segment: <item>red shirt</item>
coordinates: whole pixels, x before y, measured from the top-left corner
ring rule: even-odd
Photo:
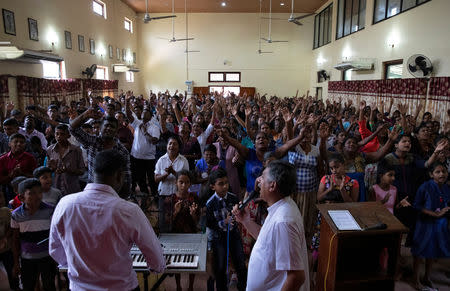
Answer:
[[[25,152],[14,157],[11,151],[0,157],[0,184],[6,184],[11,182],[11,178],[9,177],[9,173],[13,171],[14,168],[18,165],[20,165],[21,170],[23,174],[31,176],[34,169],[38,167],[36,160],[32,154]],[[14,178],[16,177],[11,177]]]
[[[364,146],[360,149],[360,151],[366,153],[375,152],[379,149],[380,145],[379,141],[377,137],[376,137],[370,141]],[[367,128],[365,120],[358,122],[359,127],[359,131],[361,135],[361,139],[364,139],[372,135],[372,132]]]

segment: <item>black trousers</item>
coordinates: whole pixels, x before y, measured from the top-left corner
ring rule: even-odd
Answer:
[[[10,287],[10,289],[17,290],[19,287],[19,283],[18,278],[14,278],[12,274],[13,264],[14,264],[13,255],[12,251],[9,250],[0,254],[0,262],[3,262],[3,264],[6,270]]]
[[[55,261],[49,256],[39,259],[21,259],[21,268],[22,280],[24,291],[34,291],[35,286],[40,274],[42,279],[44,290],[49,291],[56,291],[55,284],[55,277],[57,273]]]
[[[216,284],[216,289],[219,291],[224,291],[228,290],[226,269],[228,263],[226,259],[227,251],[227,245],[226,234],[217,239],[213,239],[211,242],[213,253],[213,261]],[[241,239],[239,233],[235,230],[230,232],[229,247],[229,253],[234,267],[237,273],[238,281],[237,287],[239,291],[245,290],[247,281],[247,270],[245,266],[244,258],[245,258]]]
[[[148,194],[148,189],[147,178],[150,185],[151,191],[152,196],[157,196],[157,185],[154,176],[156,161],[155,159],[151,160],[137,159],[131,156],[131,163],[132,179],[133,191],[137,185],[139,185],[140,191]]]

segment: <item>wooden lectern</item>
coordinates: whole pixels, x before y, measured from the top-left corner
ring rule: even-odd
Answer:
[[[398,220],[379,202],[357,202],[353,203],[318,204],[317,206],[322,216],[320,231],[320,240],[318,266],[316,285],[316,291],[349,290],[353,291],[362,290],[366,291],[375,290],[394,290],[394,280],[397,270],[397,263],[400,252],[401,236],[409,230]],[[338,229],[328,214],[328,210],[348,210],[362,229],[381,223],[387,224],[387,228],[382,230],[366,230],[344,231]],[[382,261],[387,257],[387,269]]]

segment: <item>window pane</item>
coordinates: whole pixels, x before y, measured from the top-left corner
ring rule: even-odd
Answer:
[[[130,22],[126,20],[125,19],[124,24],[125,29],[129,31],[130,29]]]
[[[345,7],[344,26],[344,35],[346,35],[350,34],[351,28],[351,18],[352,4],[352,0],[346,0]]]
[[[343,36],[343,32],[344,14],[344,4],[345,0],[339,0],[338,7],[338,11],[337,18],[338,16],[337,27],[337,38],[341,38]]]
[[[416,0],[403,0],[402,5],[402,11],[404,11],[415,6],[416,4]]]
[[[358,31],[359,27],[358,21],[359,19],[358,14],[359,16],[359,0],[353,0],[352,17],[352,23],[351,32],[355,32]]]
[[[377,22],[384,19],[385,18],[386,6],[386,0],[376,0],[375,5],[375,11],[374,18],[374,22]]]
[[[43,66],[43,77],[45,78],[60,79],[60,64],[56,62],[46,61],[41,60],[41,62]]]
[[[328,29],[329,21],[328,23],[329,18],[328,13],[329,10],[327,9],[323,12],[324,16],[324,26],[322,30],[323,34],[323,44],[327,44],[328,38]]]
[[[351,80],[351,74],[352,70],[348,69],[349,70],[345,70],[344,73],[344,79],[345,81],[350,80]]]
[[[229,82],[240,82],[240,74],[236,73],[226,73],[225,76],[226,81]]]
[[[223,73],[210,73],[210,81],[213,82],[222,82],[224,81],[224,77]]]
[[[332,12],[333,6],[332,4],[329,8],[329,19],[328,24],[329,22],[328,29],[328,36],[327,43],[330,43],[331,41],[332,24]]]
[[[318,46],[319,30],[319,15],[316,15],[315,18],[315,26],[314,43],[314,48],[317,48]]]
[[[365,27],[365,23],[366,5],[366,0],[360,0],[359,19],[359,29],[361,29]]]
[[[319,46],[322,46],[323,44],[323,35],[324,19],[324,14],[322,13],[320,13],[320,25],[319,32],[320,30],[319,41]]]
[[[99,3],[95,1],[93,1],[93,8],[94,12],[100,15],[103,15],[103,5],[102,5]]]
[[[395,15],[399,13],[400,13],[400,6],[401,0],[389,0],[388,2],[387,17],[390,17]]]
[[[398,64],[394,65],[389,65],[387,68],[387,73],[386,78],[389,79],[393,79],[402,78],[403,66],[403,64]]]

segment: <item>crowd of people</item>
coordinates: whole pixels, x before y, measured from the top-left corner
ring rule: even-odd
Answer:
[[[282,98],[257,94],[240,96],[215,93],[201,96],[169,91],[156,93],[150,92],[149,97],[122,91],[116,98],[89,95],[77,101],[53,101],[47,109],[40,106],[36,98],[22,111],[11,103],[1,104],[2,130],[0,134],[0,208],[0,225],[0,258],[7,271],[11,289],[19,291],[19,272],[24,290],[33,290],[40,275],[45,290],[55,290],[56,260],[59,264],[60,254],[50,253],[48,240],[52,215],[64,216],[57,206],[63,197],[76,195],[84,189],[93,189],[100,161],[96,159],[102,152],[111,151],[122,161],[123,183],[107,190],[140,205],[144,212],[157,207],[159,219],[152,225],[155,232],[196,233],[208,229],[213,271],[208,281],[208,290],[227,290],[230,283],[235,283],[238,290],[258,290],[262,283],[254,280],[258,272],[268,272],[258,262],[262,260],[276,260],[276,270],[307,270],[300,276],[306,291],[313,282],[319,251],[321,218],[315,203],[331,203],[379,201],[409,229],[405,245],[410,248],[414,259],[412,282],[415,287],[432,286],[430,275],[433,259],[450,258],[450,190],[449,186],[450,156],[450,126],[433,119],[420,105],[410,115],[405,104],[399,102],[394,110],[394,101],[369,104],[364,101],[320,100],[308,95]],[[293,205],[297,206],[302,221],[292,221],[283,230],[301,229],[298,251],[306,261],[290,260],[290,254],[282,252],[264,256],[262,249],[277,243],[289,248],[282,235],[263,245],[256,238],[269,236],[267,228],[286,221],[284,217],[298,217]],[[286,172],[286,164],[295,169],[295,188],[283,188],[276,179],[277,171]],[[242,213],[232,208],[254,191],[262,193],[275,193],[275,200],[263,196],[250,202]],[[274,291],[282,285],[280,278],[291,278],[271,272]],[[228,276],[227,248],[229,249],[233,272]],[[425,259],[425,275],[420,277],[420,259]],[[189,290],[193,290],[195,276],[189,275]],[[303,252],[307,248],[312,255],[309,263]],[[178,274],[176,280],[178,291],[183,288]],[[255,255],[245,267],[253,248]],[[280,199],[286,202],[281,206],[276,203]],[[269,181],[276,181],[276,190]],[[263,172],[273,164],[272,171]]]

